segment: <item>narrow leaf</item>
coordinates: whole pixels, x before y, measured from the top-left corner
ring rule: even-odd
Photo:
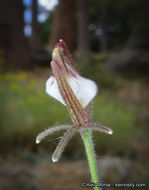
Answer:
[[[110,134],[114,134],[113,133],[112,129],[106,126],[101,125],[101,124],[91,122],[87,124],[86,123],[85,128],[90,128],[90,129],[102,132],[106,133],[112,135]]]
[[[73,126],[71,125],[61,125],[57,126],[51,127],[40,133],[38,135],[36,138],[36,142],[37,144],[41,142],[41,140],[42,140],[47,136],[54,133],[55,132],[66,129],[69,129]]]
[[[78,130],[74,128],[69,130],[65,133],[64,134],[64,135],[58,144],[53,154],[52,159],[53,162],[57,162],[60,158],[64,150],[64,149],[66,146],[68,142],[76,132]]]

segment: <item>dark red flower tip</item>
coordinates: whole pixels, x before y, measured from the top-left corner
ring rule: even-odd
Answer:
[[[72,56],[67,45],[63,39],[58,40],[60,41],[55,45],[55,49],[57,47],[62,48],[60,51],[63,58],[65,62],[73,67],[73,69],[77,71],[76,67],[73,60]]]
[[[60,41],[55,45],[55,49],[56,47],[60,47],[64,48],[64,50],[68,49],[67,45],[63,39],[58,40]]]

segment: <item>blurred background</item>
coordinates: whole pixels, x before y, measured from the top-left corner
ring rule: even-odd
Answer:
[[[96,0],[12,0],[6,0],[1,2],[0,11],[0,190],[78,190],[83,188],[79,185],[83,181],[89,182],[90,178],[83,144],[79,134],[74,136],[66,148],[61,159],[58,163],[51,163],[51,157],[53,152],[63,133],[57,133],[47,138],[39,145],[35,144],[35,139],[38,133],[51,126],[58,124],[71,123],[70,117],[65,107],[55,100],[49,97],[45,92],[45,82],[49,78],[51,70],[50,65],[52,48],[60,39],[64,39],[71,51],[78,68],[82,75],[95,81],[99,87],[99,92],[93,103],[93,120],[111,127],[115,131],[112,136],[95,132],[93,134],[97,156],[100,176],[105,183],[127,183],[131,182],[140,184],[139,188],[132,189],[148,189],[147,185],[149,177],[149,127],[149,20],[149,0],[106,0],[102,1]]]

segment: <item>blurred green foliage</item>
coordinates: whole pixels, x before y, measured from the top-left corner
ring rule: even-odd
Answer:
[[[105,89],[109,89],[110,87],[110,90],[117,88],[123,83],[122,78],[121,78],[117,76],[110,76],[110,74],[106,71],[104,62],[109,59],[112,55],[112,52],[104,53],[100,53],[100,54],[88,52],[88,54],[78,55],[74,56],[76,57],[76,63],[79,63],[78,68],[79,66],[79,70],[83,76],[91,79],[95,81],[99,86],[99,88]]]
[[[113,129],[114,133],[112,135],[102,134],[95,132],[95,141],[99,150],[102,149],[108,150],[111,149],[111,152],[120,150],[123,152],[128,152],[124,149],[129,149],[132,144],[136,140],[138,131],[137,130],[135,126],[136,119],[135,116],[134,112],[128,106],[123,103],[113,99],[109,97],[100,96],[95,99],[94,105],[95,104],[93,112],[93,116],[94,120],[104,125],[109,126]]]
[[[19,141],[23,142],[25,140],[35,141],[34,139],[38,132],[50,125],[53,125],[57,118],[57,111],[59,114],[59,121],[63,123],[63,118],[66,112],[65,108],[59,104],[54,100],[51,104],[49,97],[45,93],[45,88],[44,90],[45,85],[42,83],[38,83],[38,81],[34,79],[29,79],[26,73],[20,73],[18,74],[8,74],[1,76],[1,86],[0,93],[1,103],[0,107],[1,125],[1,133],[0,137],[2,142],[13,144],[11,143]]]
[[[13,74],[9,73],[1,75],[0,80],[0,100],[1,98],[0,107],[0,144],[1,150],[7,146],[10,148],[15,146],[17,147],[22,146],[26,148],[32,149],[32,146],[35,147],[35,138],[37,134],[49,126],[52,126],[58,124],[71,123],[69,115],[65,107],[55,100],[49,97],[45,92],[45,82],[30,75],[24,72]],[[125,148],[129,146],[132,140],[134,140],[134,134],[135,118],[133,112],[122,103],[107,97],[107,98],[101,95],[95,98],[93,106],[93,118],[95,119],[93,120],[112,127],[115,133],[111,136],[104,134],[95,133],[95,140],[97,147],[101,148],[112,149],[113,146],[115,150],[118,148]],[[74,148],[76,150],[74,143],[76,144],[75,138],[71,143],[72,149]]]

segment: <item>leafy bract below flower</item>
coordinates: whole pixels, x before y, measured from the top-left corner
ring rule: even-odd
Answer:
[[[60,42],[56,44],[52,54],[52,60],[51,62],[52,72],[50,77],[46,83],[46,92],[51,96],[59,101],[66,106],[69,112],[73,122],[73,125],[63,125],[51,127],[38,135],[36,139],[36,143],[38,143],[48,135],[60,130],[66,130],[57,147],[52,157],[52,161],[55,162],[59,160],[62,153],[65,147],[70,139],[77,131],[82,132],[83,130],[90,129],[111,134],[113,133],[111,129],[105,126],[103,126],[97,123],[93,123],[91,120],[91,107],[90,103],[96,95],[98,90],[96,83],[91,80],[80,76],[73,61],[72,57],[66,44],[62,39]]]

